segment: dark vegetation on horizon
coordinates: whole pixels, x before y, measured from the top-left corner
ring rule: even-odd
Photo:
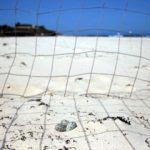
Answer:
[[[16,23],[14,27],[13,26],[5,25],[7,24],[3,25],[0,25],[0,36],[54,36],[59,35],[58,33],[52,30],[49,30],[47,29],[43,26],[35,26],[31,24]]]

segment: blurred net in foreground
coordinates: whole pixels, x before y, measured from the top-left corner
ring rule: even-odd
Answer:
[[[11,0],[4,0],[0,6],[0,24],[4,24],[4,30],[0,32],[0,99],[0,123],[0,150],[9,149],[32,149],[36,150],[57,149],[82,149],[86,150],[103,149],[117,149],[122,150],[149,149],[150,137],[149,131],[150,127],[149,115],[150,105],[149,101],[150,97],[150,38],[146,36],[146,32],[150,25],[150,15],[149,2],[146,0],[142,1],[134,0],[127,1],[121,0],[117,2],[109,0],[84,0],[63,0],[59,1],[53,0],[16,0],[15,2]],[[77,122],[77,128],[69,132],[57,132],[54,127],[63,119]],[[62,35],[53,36],[49,36],[50,33],[62,33]],[[47,33],[46,28],[53,31]],[[19,29],[25,21],[23,28]],[[13,26],[8,28],[7,24]],[[7,34],[3,32],[10,30]],[[137,35],[137,26],[139,31]]]
[[[40,0],[35,3],[34,8],[29,5],[28,7],[24,7],[25,1],[17,0],[9,6],[4,6],[0,8],[0,14],[4,19],[3,24],[14,24],[23,21],[22,13],[28,20],[27,21],[35,25],[35,37],[18,37],[18,31],[15,25],[14,31],[15,37],[9,37],[3,36],[0,38],[1,48],[0,55],[1,63],[0,74],[1,78],[0,91],[1,95],[8,94],[14,94],[22,96],[33,96],[37,94],[48,92],[59,92],[65,95],[72,93],[84,94],[88,95],[93,93],[98,94],[104,94],[109,95],[113,94],[118,95],[126,95],[130,96],[135,92],[142,90],[148,90],[150,85],[150,55],[149,51],[150,45],[150,38],[145,36],[145,30],[149,25],[150,15],[146,1],[142,3],[145,8],[145,13],[139,7],[139,2],[122,1],[119,5],[114,6],[111,1],[96,1],[92,4],[88,1],[81,1],[75,2],[71,5],[66,0],[57,3],[52,0],[51,3],[55,5],[50,10],[46,6],[50,5],[50,2]],[[59,35],[51,37],[39,36],[39,31],[37,27],[44,24],[45,20],[56,33],[61,33],[68,36]],[[138,37],[133,37],[137,35],[134,24],[136,24],[141,28]],[[71,25],[63,28],[64,22],[72,24]],[[82,23],[88,21],[86,26]],[[7,20],[7,15],[10,15],[9,20]],[[140,21],[135,19],[135,17],[140,18]],[[132,7],[134,3],[136,7]],[[128,28],[124,25],[128,25]]]

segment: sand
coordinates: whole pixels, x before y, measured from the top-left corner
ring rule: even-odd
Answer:
[[[131,149],[142,150],[146,150],[150,149],[150,62],[150,38],[121,37],[119,42],[119,37],[77,37],[77,42],[75,46],[76,37],[71,37],[60,36],[56,37],[37,37],[37,45],[36,42],[36,37],[11,37],[0,38],[0,91],[1,95],[0,106],[0,145],[1,149],[30,150],[59,150],[69,150],[97,150],[101,149],[108,150],[127,150]],[[55,130],[55,125],[64,119],[77,122],[77,128],[71,131],[65,132],[59,132]]]

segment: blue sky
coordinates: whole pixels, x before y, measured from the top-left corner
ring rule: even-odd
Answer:
[[[56,30],[61,33],[70,35],[74,34],[78,34],[82,35],[87,34],[91,35],[102,34],[117,34],[119,31],[123,34],[139,34],[150,34],[150,0],[18,0],[17,4],[15,0],[0,0],[0,24],[6,24],[13,25],[17,22],[26,23],[30,23],[36,25],[38,21],[38,25],[43,25],[49,29]],[[15,16],[15,8],[17,8],[16,18]],[[35,14],[38,12],[38,20]]]

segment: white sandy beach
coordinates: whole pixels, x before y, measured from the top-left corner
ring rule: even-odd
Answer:
[[[83,37],[59,36],[57,37],[29,37],[10,37],[0,38],[0,91],[1,95],[0,106],[0,145],[1,149],[22,150],[112,150],[146,150],[150,149],[150,61],[150,38],[120,37],[120,41],[118,37]],[[77,122],[77,126],[74,130],[66,132],[59,132],[55,130],[55,125],[63,119]],[[78,42],[75,44],[75,39]]]

